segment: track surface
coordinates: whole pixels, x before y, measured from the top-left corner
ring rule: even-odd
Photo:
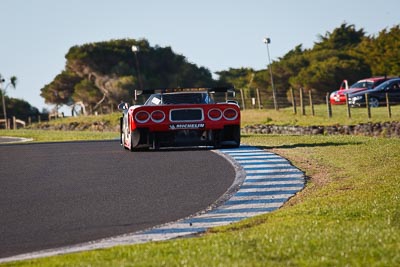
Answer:
[[[121,148],[116,140],[93,142],[47,143],[36,144],[0,145],[0,258],[27,252],[84,242],[110,236],[141,230],[185,217],[206,208],[220,197],[232,183],[235,176],[234,168],[223,158],[208,150],[167,150],[156,152],[129,152]]]

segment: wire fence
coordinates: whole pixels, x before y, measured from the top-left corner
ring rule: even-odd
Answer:
[[[321,116],[321,105],[325,105],[324,117],[331,118],[335,116],[346,116],[351,119],[354,113],[358,116],[362,111],[369,120],[374,116],[374,108],[370,108],[369,97],[366,92],[365,97],[366,103],[359,109],[352,108],[346,94],[346,102],[341,105],[332,105],[330,98],[330,94],[328,91],[322,98],[321,93],[314,96],[311,90],[306,92],[301,88],[297,90],[290,89],[287,95],[277,95],[276,106],[273,100],[272,93],[268,94],[267,92],[256,89],[250,92],[244,92],[244,90],[239,90],[237,94],[233,97],[226,95],[216,96],[216,102],[223,102],[228,100],[235,100],[242,110],[248,110],[263,109],[267,110],[276,109],[292,109],[293,114],[306,115],[314,116],[316,112],[314,106],[318,105],[319,116]],[[51,113],[27,118],[26,120],[19,119],[14,116],[5,120],[0,118],[0,129],[14,129],[26,127],[34,123],[56,119],[64,116],[64,114],[55,114]],[[387,92],[383,101],[380,102],[380,113],[382,113],[382,107],[384,107],[387,118],[391,119],[394,112],[392,108],[393,104],[397,104]],[[106,109],[101,109],[101,112],[95,114],[106,114],[111,113],[117,108],[112,106],[106,106]],[[344,115],[343,107],[346,111]],[[400,109],[395,109],[398,113]]]
[[[264,99],[259,89],[257,89],[253,97],[249,97],[242,89],[234,98],[238,103],[242,110],[253,109],[274,109],[278,110],[282,108],[292,108],[293,114],[310,115],[315,116],[315,111],[314,106],[323,104],[326,105],[326,115],[329,119],[334,115],[334,106],[344,106],[346,109],[346,116],[351,119],[354,108],[351,105],[346,93],[346,102],[336,104],[332,104],[330,100],[330,94],[328,91],[323,98],[320,93],[316,98],[311,91],[306,92],[301,88],[297,90],[291,89],[286,97],[277,97],[276,105],[274,108],[274,103],[272,99],[272,95],[269,96],[264,93]],[[379,103],[380,107],[386,107],[387,118],[392,118],[392,105],[398,103],[387,93],[386,93],[383,101]],[[373,114],[371,105],[367,91],[364,97],[365,97],[366,103],[360,107],[365,109],[368,118],[372,118]]]

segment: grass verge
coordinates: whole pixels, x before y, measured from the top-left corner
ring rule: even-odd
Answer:
[[[105,132],[83,131],[67,131],[45,130],[21,129],[16,130],[0,130],[0,136],[6,136],[28,138],[33,138],[32,142],[47,142],[70,141],[93,140],[103,140],[114,139],[119,138],[119,134],[115,132]]]
[[[362,123],[373,122],[400,121],[400,105],[391,107],[392,111],[392,115],[390,119],[386,107],[371,108],[371,117],[369,120],[366,108],[351,108],[351,118],[348,118],[346,106],[344,105],[336,105],[332,106],[332,116],[330,119],[327,114],[327,109],[326,105],[314,105],[315,114],[313,117],[311,113],[309,105],[305,109],[305,115],[301,115],[300,107],[297,110],[297,114],[294,114],[292,108],[284,108],[277,111],[269,109],[270,110],[248,110],[242,111],[242,126],[257,124],[287,125],[308,126],[354,125]]]
[[[215,228],[200,237],[119,247],[6,264],[3,266],[345,266],[400,266],[400,188],[400,166],[398,162],[400,158],[400,140],[351,136],[275,136],[249,135],[242,138],[244,143],[261,146],[284,156],[305,172],[309,179],[305,189],[294,197],[277,211],[223,227]]]
[[[392,117],[388,118],[387,107],[371,108],[371,119],[368,119],[366,108],[351,108],[351,118],[347,117],[346,105],[336,105],[332,106],[332,117],[328,119],[326,105],[314,105],[315,115],[312,117],[309,105],[305,109],[306,115],[301,115],[300,109],[297,110],[297,114],[293,114],[293,108],[283,108],[278,111],[271,109],[248,109],[241,112],[242,116],[242,127],[249,125],[260,124],[283,125],[312,126],[351,125],[355,125],[360,123],[373,122],[400,121],[400,105],[392,106]],[[67,129],[70,124],[81,126],[85,125],[100,124],[105,125],[107,129],[118,129],[119,121],[121,114],[119,111],[112,114],[94,116],[70,117],[62,118],[35,124],[29,127],[34,129],[42,127],[46,125],[61,129]]]

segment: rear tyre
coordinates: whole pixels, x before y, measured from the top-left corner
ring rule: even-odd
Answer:
[[[124,138],[125,140],[124,136],[123,127],[123,117],[121,117],[120,120],[120,142],[121,146],[124,146],[125,142],[124,144]]]
[[[237,148],[240,146],[241,138],[241,131],[240,126],[235,126],[233,132],[233,137],[235,138],[233,138],[236,144],[232,147]]]
[[[138,130],[134,130],[131,134],[129,149],[131,151],[135,151],[139,143],[140,139],[140,132]]]
[[[241,130],[239,125],[232,125],[230,126],[226,126],[223,131],[221,145],[222,143],[222,147],[227,148],[237,148],[240,146],[241,136],[240,132]]]
[[[240,132],[241,132],[240,126],[238,125],[228,125],[230,126],[225,126],[223,130],[219,130],[214,132],[214,138],[213,140],[215,149],[224,148],[236,148],[240,146],[241,136]]]
[[[229,138],[230,136],[229,140],[231,140],[231,144],[224,146],[226,147],[233,148],[237,148],[240,146],[241,136],[240,130],[240,126],[236,125],[232,127],[232,128],[228,134]]]
[[[215,149],[220,149],[222,147],[221,144],[222,135],[222,131],[214,131],[213,136],[213,145]]]
[[[123,132],[121,135],[121,144],[124,149],[128,149],[126,146],[126,140],[125,135]]]

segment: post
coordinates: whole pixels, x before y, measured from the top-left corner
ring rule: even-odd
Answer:
[[[326,95],[326,101],[328,116],[330,119],[332,116],[332,111],[330,102],[330,98],[329,97],[330,93],[328,92]]]
[[[390,104],[389,97],[388,93],[384,94],[386,95],[386,100],[388,115],[389,118],[391,118],[391,108]]]
[[[243,89],[240,89],[242,104],[242,110],[245,110],[245,102],[244,98]]]
[[[301,111],[301,115],[305,115],[305,109],[303,95],[303,88],[300,88],[300,103]]]
[[[292,102],[293,112],[295,114],[297,114],[297,110],[296,105],[295,97],[293,88],[290,88]]]
[[[28,118],[28,125],[30,126],[32,123],[32,119],[30,115]]]
[[[370,120],[371,116],[371,111],[369,103],[369,100],[368,93],[365,93],[365,99],[367,111],[368,117]]]
[[[7,112],[6,108],[5,99],[6,93],[8,86],[12,86],[15,90],[16,86],[17,78],[16,76],[12,76],[9,81],[8,84],[7,83],[3,89],[3,84],[6,80],[0,75],[0,92],[2,96],[2,100],[3,112],[5,123],[5,129],[10,129],[9,125],[11,124],[7,123]]]
[[[257,87],[256,92],[257,96],[258,104],[259,109],[262,109],[261,104],[260,93],[258,88]]]
[[[16,122],[16,118],[14,115],[12,119],[13,119],[13,129],[16,130],[17,128]]]
[[[275,111],[276,110],[280,109],[278,107],[276,92],[273,79],[272,69],[270,56],[269,47],[268,43],[269,44],[271,43],[271,39],[267,37],[263,39],[263,42],[266,44],[267,48],[268,57],[269,63],[268,68],[270,73],[271,85],[272,87],[273,99]]]
[[[134,45],[133,44],[131,48],[133,53],[134,53],[136,66],[136,73],[138,78],[140,90],[143,90],[143,84],[140,71],[140,67],[137,53],[140,51],[139,46]],[[136,102],[136,99],[135,100]]]
[[[345,94],[346,101],[347,115],[348,118],[351,118],[351,112],[349,103],[348,94]]]
[[[6,108],[5,101],[5,95],[4,97],[5,92],[1,91],[2,95],[2,101],[3,111],[5,123],[5,127],[6,131],[8,129],[7,118]]]
[[[253,96],[251,99],[251,103],[253,107],[254,110],[256,104],[256,100]]]
[[[315,116],[315,112],[313,102],[312,96],[312,92],[313,91],[309,90],[309,99],[311,112],[312,116]]]

